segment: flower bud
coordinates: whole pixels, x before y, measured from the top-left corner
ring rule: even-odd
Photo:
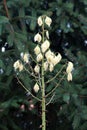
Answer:
[[[23,58],[24,62],[28,63],[29,61],[29,55],[30,54],[26,53],[23,55]]]
[[[38,16],[38,21],[37,22],[39,26],[42,26],[43,23],[41,15],[39,18]]]
[[[41,46],[42,51],[43,53],[49,48],[50,44],[50,43],[47,39]]]
[[[39,91],[39,85],[37,83],[33,86],[35,87],[33,88],[36,93]]]
[[[49,40],[49,33],[50,32],[46,31],[46,36]]]
[[[34,50],[34,51],[37,56],[40,52],[40,47],[37,45]]]
[[[68,81],[72,81],[72,74],[70,73],[68,73],[67,78]]]
[[[35,43],[37,40],[37,42],[41,42],[42,37],[41,36],[39,33],[37,33],[34,38]]]
[[[45,22],[50,28],[51,22],[52,24],[52,19],[50,17],[46,16],[45,21]]]
[[[72,62],[68,62],[68,67],[67,65],[66,71],[67,73],[71,73],[73,69],[73,63]]]
[[[34,69],[35,72],[38,73],[40,72],[40,69],[39,65],[36,65]]]
[[[36,62],[40,62],[43,58],[43,56],[40,52],[37,56],[36,60],[38,61]]]
[[[42,66],[44,66],[44,70],[47,71],[48,67],[48,62],[47,61],[43,63],[45,64]]]

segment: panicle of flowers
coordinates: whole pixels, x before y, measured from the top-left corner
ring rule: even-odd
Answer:
[[[48,48],[50,47],[49,34],[48,30],[43,30],[45,31],[41,33],[41,32],[36,34],[34,38],[34,41],[38,41],[36,42],[41,43],[35,47],[34,50],[34,51],[36,55],[36,60],[37,62],[41,62],[44,57],[45,59],[45,61],[43,67],[44,67],[44,71],[50,70],[48,71],[52,72],[54,70],[54,66],[61,61],[62,57],[60,53],[59,52],[57,56]],[[48,24],[49,28],[52,22],[52,19],[50,17],[43,15],[45,16],[40,16],[37,21],[38,25],[42,27],[45,23],[47,26]],[[42,37],[42,33],[44,33],[44,41],[42,40],[43,38]]]

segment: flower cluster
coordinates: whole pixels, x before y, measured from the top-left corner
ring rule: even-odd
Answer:
[[[49,34],[48,30],[45,30],[45,31],[40,34],[41,33],[37,33],[34,38],[34,41],[37,42],[38,42],[38,44],[35,48],[34,51],[36,55],[36,60],[37,62],[41,62],[43,59],[44,57],[44,62],[45,60],[43,67],[44,65],[44,71],[50,70],[48,71],[52,72],[53,70],[55,65],[60,62],[62,57],[60,53],[59,52],[57,56],[49,49],[50,45],[49,38]],[[37,21],[38,25],[42,27],[44,24],[45,24],[50,27],[51,23],[52,23],[52,19],[50,17],[46,16],[40,16]],[[39,65],[36,65],[34,69],[35,72],[38,73],[40,72],[40,68]],[[43,40],[42,33],[44,33],[44,37],[45,37],[43,42],[42,38]]]
[[[73,63],[72,62],[68,62],[68,65],[66,69],[67,75],[67,79],[68,81],[72,81],[72,73],[71,73],[73,69]]]
[[[38,43],[34,49],[34,53],[36,54],[36,61],[37,63],[35,67],[34,68],[34,72],[37,74],[41,73],[40,72],[40,68],[42,65],[41,66],[39,65],[42,60],[43,60],[43,67],[44,71],[48,71],[48,69],[51,73],[54,69],[54,66],[60,62],[62,58],[61,54],[59,52],[58,55],[55,55],[50,49],[49,33],[48,30],[44,29],[43,30],[45,23],[49,28],[52,22],[52,19],[50,17],[46,16],[40,16],[37,21],[38,24],[41,28],[42,26],[42,32],[38,32],[34,37],[34,41]],[[36,83],[34,86],[34,91],[37,92],[38,92],[39,88],[38,84]]]
[[[17,60],[13,65],[14,69],[16,70],[19,69],[17,70],[22,71],[24,67],[21,61],[19,60]],[[29,61],[29,54],[27,53],[22,54],[24,53],[21,54],[21,55],[23,62],[28,63]]]

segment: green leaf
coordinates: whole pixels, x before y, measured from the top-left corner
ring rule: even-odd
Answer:
[[[2,60],[0,60],[0,68],[5,69],[5,66]]]
[[[9,22],[9,19],[8,18],[4,16],[0,16],[0,24],[7,23]]]
[[[69,93],[65,93],[63,96],[63,101],[67,102],[65,103],[69,102],[70,98],[70,94]]]
[[[74,118],[72,125],[74,129],[78,128],[80,123],[81,119],[79,115],[75,115]]]
[[[8,42],[9,46],[12,46],[13,44],[14,39],[14,35],[12,34],[10,34],[7,39],[7,44]]]

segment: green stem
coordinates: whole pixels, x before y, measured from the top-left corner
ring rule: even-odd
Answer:
[[[46,130],[46,105],[45,94],[45,90],[44,77],[44,73],[43,64],[43,60],[42,62],[42,130]]]
[[[42,82],[41,80],[42,84],[42,130],[46,130],[46,104],[45,91],[45,86],[44,75],[45,77],[44,72],[44,65],[43,67],[44,63],[44,55],[43,53],[42,65],[41,70],[41,74]],[[44,42],[44,25],[43,23],[42,30],[42,42]]]

